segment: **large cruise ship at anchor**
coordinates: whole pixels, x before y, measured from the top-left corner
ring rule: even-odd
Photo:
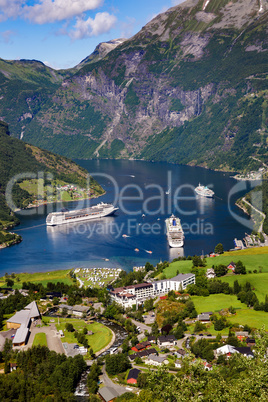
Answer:
[[[78,210],[74,210],[68,211],[70,210],[65,209],[59,212],[49,213],[46,219],[46,223],[48,226],[52,226],[71,223],[74,223],[82,221],[96,219],[111,215],[118,209],[111,204],[103,203],[103,202],[94,206]]]
[[[199,184],[195,189],[195,191],[198,195],[206,197],[211,198],[215,195],[214,194],[213,190],[210,189],[206,186],[204,186],[199,183]]]
[[[178,248],[183,247],[184,243],[184,234],[181,223],[180,219],[176,217],[172,214],[171,217],[165,220],[166,226],[167,237],[169,244],[170,247],[173,248],[177,247]]]

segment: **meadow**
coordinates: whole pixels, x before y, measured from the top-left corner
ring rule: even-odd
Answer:
[[[88,331],[92,331],[94,333],[91,335],[87,335],[86,337],[91,348],[93,349],[93,353],[95,353],[107,346],[112,339],[112,333],[110,329],[102,324],[95,322],[89,323],[85,323],[85,320],[66,318],[55,319],[55,324],[58,331],[61,330],[63,331],[64,335],[61,339],[62,342],[75,343],[79,344],[76,339],[73,332],[68,332],[65,328],[65,324],[69,323],[73,324],[74,329],[80,332],[86,327]],[[48,323],[51,321],[51,317],[43,317],[43,321]]]
[[[47,346],[47,342],[46,335],[45,333],[37,333],[34,338],[33,345],[34,346],[39,346],[37,345],[43,346]]]
[[[45,286],[46,286],[48,282],[56,283],[58,282],[62,282],[69,285],[72,285],[73,283],[72,279],[68,276],[70,269],[66,270],[60,270],[45,272],[28,273],[24,273],[16,274],[15,278],[12,280],[14,280],[14,284],[13,288],[18,289],[22,288],[22,283],[25,282],[42,283],[44,287]],[[5,277],[1,277],[0,280],[0,287],[6,287]]]
[[[236,309],[236,314],[228,316],[227,318],[232,324],[246,325],[246,324],[253,328],[261,329],[263,326],[268,330],[268,313],[263,311],[255,311],[254,309],[246,307],[246,305],[241,303],[236,297],[235,295],[215,294],[207,297],[199,296],[192,296],[191,299],[194,302],[197,313],[208,312],[219,313],[219,311],[223,309],[227,309],[231,306]],[[214,329],[212,324],[209,328],[209,332],[212,334],[218,333]],[[228,334],[228,329],[224,329],[226,330],[220,331],[223,335]],[[190,326],[190,331],[194,330],[193,329],[194,325]]]

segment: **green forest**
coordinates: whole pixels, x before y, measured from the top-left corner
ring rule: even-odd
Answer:
[[[51,175],[54,180],[59,180],[65,183],[74,183],[79,186],[86,188],[88,172],[69,159],[27,144],[18,139],[10,137],[7,123],[0,121],[0,244],[3,243],[10,245],[21,240],[20,236],[8,233],[5,230],[10,228],[19,223],[19,220],[7,204],[6,199],[6,188],[8,183],[15,175],[20,174],[28,173],[36,175],[40,172],[44,172],[45,175]],[[17,181],[12,188],[12,198],[17,208],[26,208],[33,200],[33,196],[27,191],[21,188]],[[90,177],[90,185],[93,195],[97,196],[103,193],[103,190],[94,179]],[[45,184],[50,184],[47,177]]]
[[[6,375],[0,375],[0,389],[1,401],[19,401],[23,402],[38,401],[56,402],[76,401],[74,394],[75,388],[87,366],[82,356],[78,355],[73,358],[51,351],[46,346],[36,346],[26,351],[22,351],[14,353],[6,347],[5,356],[6,362],[12,354],[12,360],[17,363],[17,369]]]

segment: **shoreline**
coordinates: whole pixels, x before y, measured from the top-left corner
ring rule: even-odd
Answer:
[[[96,199],[106,194],[106,191],[104,191],[104,193],[97,196],[87,197],[65,201],[61,200],[59,201],[55,201],[43,202],[35,206],[30,204],[26,207],[22,209],[17,209],[13,212],[16,213],[29,209],[36,209],[42,206],[44,206],[50,204],[66,203],[78,201],[78,202],[80,201],[87,200]],[[18,225],[12,226],[14,227],[19,225],[20,223],[16,224]]]

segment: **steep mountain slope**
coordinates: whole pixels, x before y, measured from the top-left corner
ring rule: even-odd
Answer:
[[[28,142],[73,158],[108,157],[130,157],[200,165],[216,169],[239,170],[258,167],[258,163],[250,157],[255,156],[267,162],[267,136],[268,112],[267,108],[268,82],[268,38],[267,34],[268,8],[267,0],[189,0],[152,19],[138,34],[118,45],[107,54],[98,52],[87,58],[75,69],[57,73],[59,81],[47,80],[44,89],[26,98],[22,89],[17,95],[25,100],[18,113],[13,109],[12,125],[17,126]],[[0,115],[6,117],[9,102],[5,100],[13,81],[5,77],[5,94],[0,84],[0,92],[7,106],[5,110],[0,105]],[[38,98],[35,113],[31,113],[30,106]],[[25,117],[22,124],[20,120],[21,116]],[[21,81],[22,88],[26,81]]]
[[[18,174],[31,174],[36,175],[40,172],[44,172],[44,193],[42,197],[46,199],[46,186],[51,187],[52,183],[69,183],[78,185],[85,188],[87,185],[87,178],[88,172],[72,161],[66,158],[27,144],[18,139],[10,137],[7,124],[0,120],[0,244],[6,241],[6,238],[12,240],[12,236],[6,234],[4,230],[11,227],[20,222],[7,204],[6,199],[7,186],[8,182]],[[33,194],[24,189],[21,185],[25,177],[21,177],[21,179],[16,180],[12,190],[12,195],[14,203],[18,208],[23,208],[33,201]],[[91,196],[98,196],[104,192],[100,185],[94,179],[90,178],[90,182]],[[28,182],[31,182],[29,177]]]

